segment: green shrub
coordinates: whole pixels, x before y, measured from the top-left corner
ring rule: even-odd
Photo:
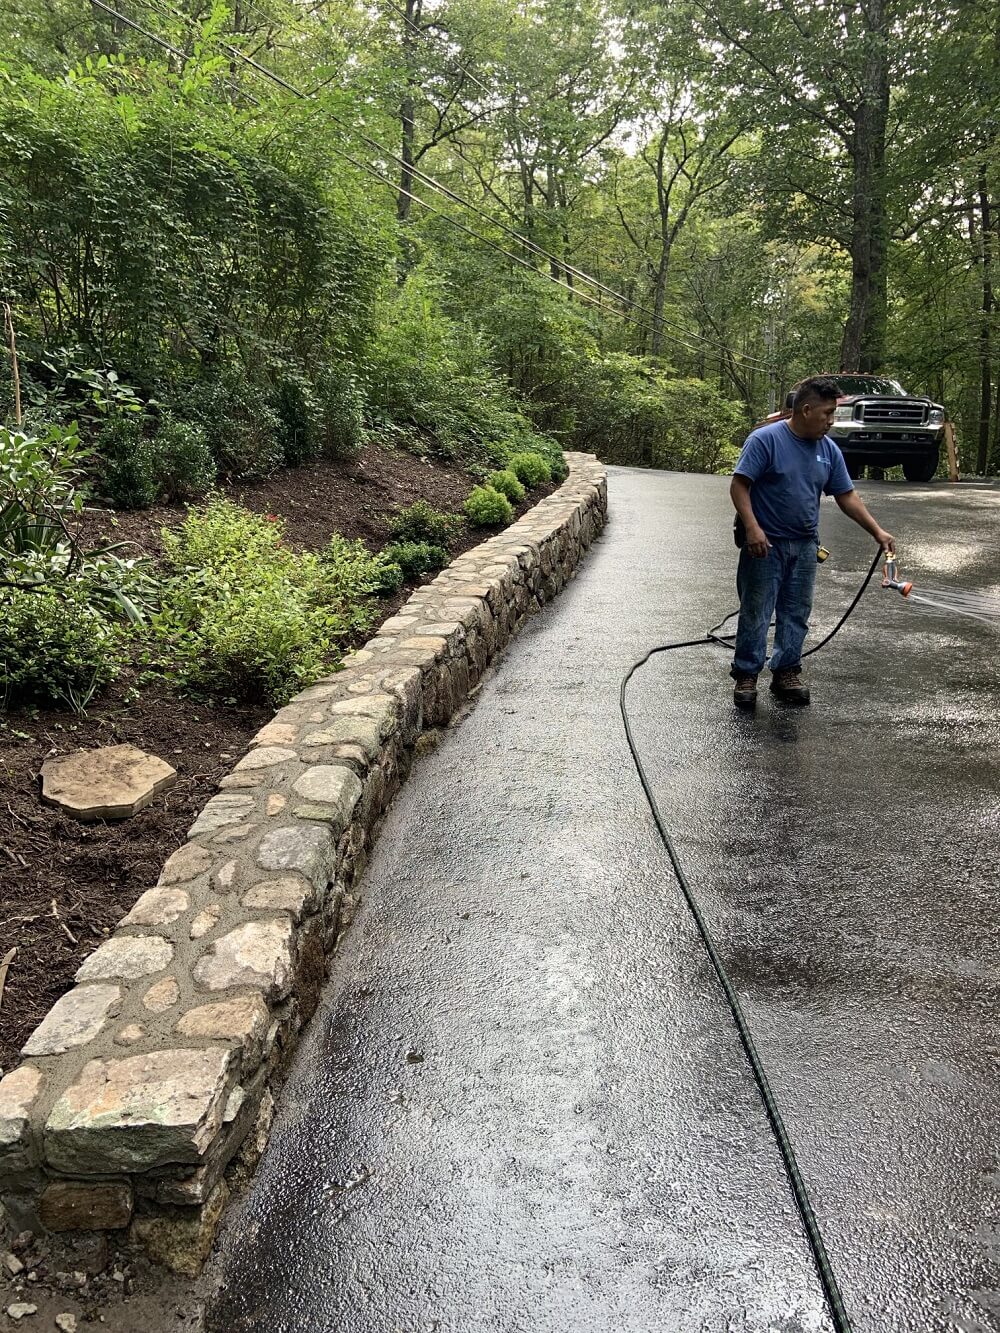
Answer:
[[[403,585],[405,578],[402,568],[398,564],[385,557],[384,551],[380,556],[376,556],[377,570],[377,581],[374,588],[375,593],[380,596],[390,596],[399,590]]]
[[[510,523],[514,516],[513,508],[508,498],[489,486],[478,486],[473,489],[464,504],[464,512],[470,523],[475,527],[499,527]]]
[[[395,429],[406,447],[420,454],[503,467],[509,453],[531,446],[536,434],[505,377],[498,369],[487,339],[464,319],[453,317],[443,308],[450,294],[440,278],[418,268],[383,307],[381,325],[369,351],[366,370],[369,405],[374,418]]]
[[[744,407],[723,395],[715,385],[704,380],[676,378],[640,358],[623,353],[593,354],[582,360],[566,383],[566,392],[575,405],[575,425],[569,434],[574,448],[595,453],[604,460],[626,465],[716,473],[729,472],[738,454],[736,443],[748,426]]]
[[[446,546],[456,535],[461,522],[457,516],[436,509],[425,500],[421,500],[399,511],[389,523],[390,536],[400,542],[422,542],[441,547]]]
[[[552,480],[557,483],[563,482],[569,474],[569,468],[562,449],[554,445],[543,455],[550,466]]]
[[[160,498],[167,503],[200,499],[210,490],[216,479],[217,469],[204,430],[193,423],[177,420],[168,416],[163,419],[154,441],[155,462]]]
[[[118,509],[142,509],[151,507],[159,496],[159,487],[155,449],[144,433],[142,420],[136,417],[115,415],[110,417],[98,436],[99,464],[98,484],[102,492]]]
[[[508,465],[509,469],[526,488],[531,489],[552,480],[552,468],[545,458],[535,452],[518,452],[511,456]]]
[[[219,373],[193,384],[177,401],[177,414],[193,420],[204,428],[220,473],[231,480],[258,480],[271,475],[283,464],[282,423],[270,406],[261,388],[251,383],[240,366],[228,366]]]
[[[282,521],[263,517],[222,499],[191,511],[177,530],[163,532],[165,559],[170,572],[153,625],[164,670],[190,688],[221,697],[280,704],[333,667],[351,637],[369,628],[374,618],[373,596],[383,588],[387,567],[360,542],[334,537],[321,554],[293,552],[285,543]]]
[[[281,377],[275,390],[272,405],[280,421],[280,438],[285,464],[294,467],[313,461],[319,456],[323,440],[324,414],[309,382],[295,371],[288,371]]]
[[[15,704],[67,702],[77,711],[82,711],[89,699],[117,676],[123,663],[122,631],[88,601],[83,588],[64,583],[59,589],[47,588],[38,591],[2,590],[0,598],[0,708]]]
[[[400,542],[388,545],[382,553],[385,558],[399,567],[407,580],[413,580],[442,568],[448,561],[448,553],[443,547],[424,542]]]
[[[505,496],[514,504],[520,503],[525,498],[525,488],[514,472],[510,470],[503,470],[492,473],[487,480],[487,484]]]
[[[320,417],[319,430],[319,447],[323,457],[336,461],[349,459],[357,454],[363,441],[365,400],[362,389],[346,364],[338,363],[328,367],[317,380],[316,391]]]
[[[384,560],[381,555],[373,555],[361,539],[349,539],[335,533],[319,555],[320,573],[318,596],[332,607],[339,608],[351,630],[363,631],[370,626],[374,613],[369,600],[373,594],[382,594],[395,577],[391,569],[394,562]]]

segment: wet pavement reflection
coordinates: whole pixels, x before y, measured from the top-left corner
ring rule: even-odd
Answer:
[[[525,630],[485,687],[475,710],[420,767],[387,822],[323,1003],[296,1058],[261,1171],[231,1214],[213,1273],[212,1330],[495,1333],[821,1333],[830,1327],[790,1193],[726,1009],[667,865],[622,736],[616,694],[623,670],[654,642],[697,635],[733,605],[734,552],[724,479],[612,470],[612,523],[568,591]],[[634,681],[630,706],[646,765],[751,1023],[800,1161],[857,1333],[1000,1330],[1000,1161],[998,1157],[998,779],[997,630],[920,613],[874,586],[843,633],[809,665],[814,707],[788,711],[763,696],[755,717],[734,715],[723,656],[703,649],[654,659]],[[1000,490],[890,485],[864,487],[870,506],[897,536],[905,578],[995,592]],[[868,538],[831,512],[822,533],[834,556],[819,573],[815,627],[822,632],[848,603],[872,554]]]

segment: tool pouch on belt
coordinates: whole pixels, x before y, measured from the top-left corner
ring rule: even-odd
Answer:
[[[734,523],[733,532],[735,545],[742,550],[746,542],[746,528],[741,516],[737,513],[734,518]]]

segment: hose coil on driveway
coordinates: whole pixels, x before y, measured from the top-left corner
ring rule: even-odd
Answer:
[[[629,749],[655,822],[685,900],[726,1000],[763,1103],[801,1219],[836,1333],[853,1333],[851,1323],[793,1147],[752,1035],[749,1023],[687,876],[658,804],[636,744],[627,709],[626,692],[632,676],[656,654],[710,644],[732,650],[734,636],[721,633],[723,626],[737,614],[734,610],[700,638],[658,645],[633,664],[623,678],[620,689],[620,708]],[[883,557],[878,551],[852,602],[831,631],[802,656],[809,656],[826,646],[841,629],[859,604]]]

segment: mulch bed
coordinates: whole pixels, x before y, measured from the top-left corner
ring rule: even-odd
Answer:
[[[184,841],[191,823],[273,710],[268,707],[237,707],[184,700],[165,686],[147,687],[134,699],[124,677],[80,718],[65,710],[35,710],[0,713],[0,956],[17,946],[0,1002],[0,1070],[15,1066],[21,1046],[55,1000],[68,989],[81,962],[111,931],[144,890],[156,882],[163,862]],[[262,483],[229,487],[225,493],[254,511],[283,517],[290,543],[301,548],[320,547],[333,532],[364,539],[373,550],[386,543],[392,512],[421,498],[444,510],[458,510],[473,483],[464,469],[429,461],[372,442],[349,464],[324,463],[282,473]],[[45,759],[58,753],[128,742],[167,760],[177,769],[178,782],[134,818],[121,822],[80,823],[39,802],[39,772]],[[182,506],[131,512],[88,511],[83,524],[87,540],[131,541],[153,557],[161,552],[160,529],[182,521]],[[451,548],[455,555],[479,543],[485,534],[464,529]],[[555,487],[538,490],[518,508],[519,515]],[[384,617],[396,611],[402,596],[384,602]]]

